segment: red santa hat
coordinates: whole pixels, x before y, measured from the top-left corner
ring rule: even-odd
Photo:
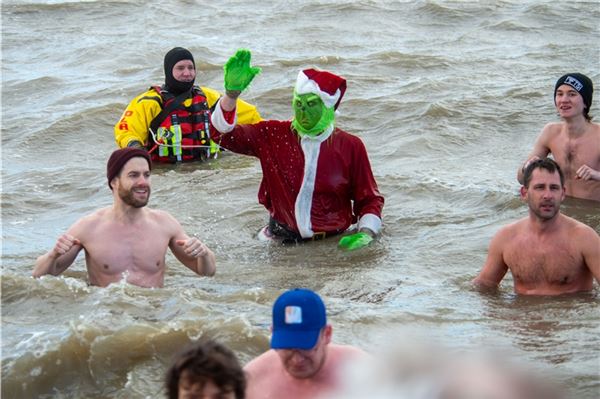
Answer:
[[[300,95],[309,93],[313,93],[319,96],[327,108],[333,107],[336,111],[346,90],[346,79],[326,71],[320,71],[312,68],[301,71],[298,76],[295,88],[296,93]]]

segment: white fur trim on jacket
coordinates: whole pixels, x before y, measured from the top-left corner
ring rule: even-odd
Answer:
[[[360,219],[358,223],[358,231],[362,228],[367,228],[374,232],[375,234],[379,234],[381,228],[382,222],[381,218],[374,214],[368,213],[363,215]]]
[[[304,156],[304,172],[302,184],[295,203],[295,214],[296,222],[300,235],[304,238],[308,238],[312,237],[314,233],[312,229],[311,219],[312,199],[314,191],[314,187],[316,178],[317,166],[321,145],[333,132],[334,126],[330,125],[323,133],[315,137],[307,135],[302,136],[301,141],[301,145]]]
[[[228,133],[232,131],[237,123],[237,111],[235,114],[234,120],[232,124],[230,124],[225,120],[223,112],[220,104],[221,100],[219,99],[215,107],[213,112],[211,114],[211,120],[212,124],[219,132],[224,133]]]
[[[337,89],[334,95],[330,95],[330,94],[321,90],[315,81],[311,80],[301,71],[298,76],[295,88],[296,93],[300,95],[304,94],[313,93],[320,97],[327,108],[332,108],[336,104],[339,99],[341,95],[341,91]]]

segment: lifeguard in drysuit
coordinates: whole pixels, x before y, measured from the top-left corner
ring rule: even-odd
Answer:
[[[122,114],[114,129],[116,143],[120,148],[129,147],[144,147],[149,151],[154,162],[172,163],[202,160],[210,157],[218,151],[211,139],[210,113],[221,94],[213,89],[194,85],[196,70],[193,56],[187,49],[176,47],[169,51],[164,58],[165,83],[161,86],[155,86],[133,99]],[[239,120],[245,123],[256,123],[262,119],[255,107],[241,100],[237,107]]]

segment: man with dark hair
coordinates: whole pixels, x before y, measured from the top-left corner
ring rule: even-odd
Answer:
[[[592,81],[585,75],[578,73],[572,73],[561,76],[555,84],[554,95],[554,103],[562,122],[548,123],[543,129],[526,161],[517,173],[518,182],[523,183],[523,172],[532,161],[545,157],[551,153],[556,161],[561,167],[565,175],[565,181],[566,195],[579,198],[600,201],[600,125],[592,122],[589,113],[592,104],[593,86]]]
[[[204,160],[216,153],[216,145],[211,141],[210,112],[221,95],[213,89],[194,85],[197,72],[194,59],[190,51],[181,47],[174,47],[164,57],[165,83],[161,86],[154,86],[132,100],[115,126],[114,131],[116,143],[120,148],[131,147],[141,147],[150,152],[153,162],[170,163]],[[254,106],[240,100],[237,105],[237,117],[244,123],[256,123],[262,119]]]
[[[319,295],[309,289],[295,289],[284,292],[275,302],[273,307],[271,349],[250,362],[244,368],[248,376],[247,399],[283,398],[290,399],[311,399],[334,393],[341,388],[344,376],[342,373],[352,362],[365,360],[366,353],[361,350],[351,346],[332,344],[332,326],[327,321],[325,305]]]
[[[138,148],[125,148],[113,152],[107,163],[107,178],[109,187],[112,191],[114,201],[112,206],[100,209],[74,223],[65,234],[61,235],[53,248],[36,260],[32,276],[37,277],[48,274],[59,275],[73,263],[81,249],[85,250],[87,268],[90,285],[104,286],[125,279],[128,283],[144,287],[163,287],[166,266],[165,259],[167,247],[171,249],[176,258],[187,267],[201,276],[212,276],[215,272],[215,256],[209,248],[195,237],[190,238],[183,230],[179,222],[167,212],[146,208],[150,195],[150,173],[152,165],[148,152]]]
[[[519,220],[500,229],[493,238],[490,244],[487,259],[481,272],[472,282],[479,287],[497,287],[509,269],[514,279],[514,290],[517,294],[532,295],[555,295],[585,291],[590,291],[593,287],[593,278],[600,282],[600,236],[590,227],[560,213],[559,208],[565,197],[564,181],[560,167],[551,159],[546,158],[532,161],[524,171],[524,183],[520,191],[521,197],[529,206],[529,216]]]
[[[226,347],[214,341],[202,341],[193,344],[176,356],[166,375],[166,386],[169,399],[198,398],[244,399],[246,383],[244,372],[233,352]]]

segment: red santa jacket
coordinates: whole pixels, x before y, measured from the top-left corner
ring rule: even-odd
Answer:
[[[381,225],[381,215],[384,199],[380,193],[373,175],[365,147],[359,138],[337,128],[320,145],[313,182],[306,181],[305,152],[298,136],[291,128],[291,121],[263,121],[252,125],[238,125],[229,133],[213,132],[213,140],[225,148],[234,152],[257,157],[260,161],[263,175],[258,194],[259,203],[263,204],[275,220],[298,232],[305,238],[310,237],[312,232],[326,232],[343,231],[366,214],[367,226],[377,234]],[[308,202],[297,198],[302,188],[305,193],[308,185]],[[310,220],[302,220],[302,210],[310,215]],[[215,126],[219,131],[220,125],[216,122]]]

